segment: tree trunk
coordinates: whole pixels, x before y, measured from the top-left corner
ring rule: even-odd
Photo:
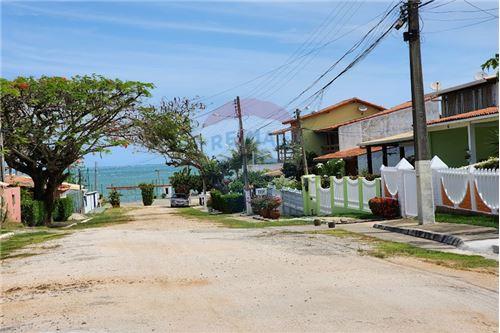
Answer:
[[[52,217],[55,206],[56,193],[58,186],[59,185],[49,180],[46,187],[43,199],[44,205],[45,210],[44,223],[47,227],[51,225],[53,221]]]
[[[46,186],[43,199],[45,211],[44,225],[50,226],[53,220],[53,212],[55,208],[55,201],[57,198],[57,192],[58,188],[67,177],[67,174],[60,173],[62,174],[55,174],[49,175]]]

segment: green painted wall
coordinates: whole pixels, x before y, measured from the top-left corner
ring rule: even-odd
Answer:
[[[438,155],[449,167],[458,167],[468,165],[466,158],[468,147],[467,127],[460,127],[462,128],[449,129],[438,131],[429,132],[431,155],[432,156]]]
[[[476,148],[476,155],[477,161],[481,161],[487,159],[488,157],[498,155],[498,129],[499,127],[497,122],[489,122],[487,123],[478,124],[475,126]]]

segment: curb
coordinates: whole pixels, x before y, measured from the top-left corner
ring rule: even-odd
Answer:
[[[382,224],[374,224],[373,227],[379,229],[399,233],[416,237],[421,238],[427,239],[458,247],[464,244],[464,241],[460,238],[456,236],[429,231],[427,231],[416,229],[412,229],[401,227],[390,226]]]

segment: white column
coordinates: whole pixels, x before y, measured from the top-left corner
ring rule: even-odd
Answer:
[[[468,148],[470,157],[469,162],[469,164],[473,164],[477,162],[476,154],[475,137],[475,129],[473,124],[469,122],[467,126],[468,142]]]

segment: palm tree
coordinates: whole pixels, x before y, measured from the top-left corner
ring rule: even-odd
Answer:
[[[246,137],[245,140],[245,146],[247,157],[248,159],[252,159],[255,163],[263,163],[271,157],[271,154],[266,150],[261,150],[259,147],[259,143],[252,137]],[[231,170],[235,171],[237,178],[239,175],[239,171],[242,167],[242,155],[239,147],[231,149],[231,157],[229,158],[229,162],[231,166]]]

